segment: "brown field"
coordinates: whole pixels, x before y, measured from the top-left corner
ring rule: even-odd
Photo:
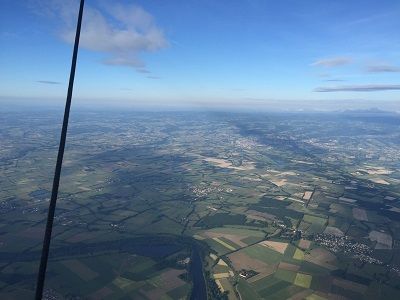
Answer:
[[[325,234],[331,234],[337,236],[344,236],[343,230],[342,232],[339,228],[331,226],[327,226],[324,231]]]
[[[176,288],[185,284],[185,281],[184,281],[180,278],[178,276],[186,272],[185,270],[171,269],[170,270],[163,272],[160,276],[162,283],[163,288],[167,290],[168,291]]]
[[[300,239],[299,244],[298,246],[303,249],[309,249],[311,244],[311,241],[303,239]]]
[[[270,269],[263,273],[258,274],[255,276],[251,277],[248,279],[247,280],[248,283],[252,283],[269,276],[275,273],[278,267],[278,264],[275,264],[270,266]]]
[[[78,186],[79,189],[83,191],[90,191],[93,189],[83,186]]]
[[[83,233],[79,233],[73,236],[68,238],[66,241],[71,243],[75,243],[87,240],[95,237],[93,235],[92,233],[82,232]]]
[[[383,167],[379,167],[367,166],[366,167],[365,169],[359,169],[362,171],[366,172],[371,175],[389,175],[393,173],[394,172]]]
[[[161,282],[159,286],[158,287],[151,290],[146,290],[142,289],[138,290],[143,294],[149,299],[154,300],[162,299],[168,291],[181,286],[185,284],[183,280],[178,277],[180,274],[185,273],[185,270],[169,269],[161,274],[160,276]]]
[[[271,221],[275,221],[277,220],[276,216],[268,213],[256,211],[254,210],[250,210],[246,211],[246,213],[247,216],[256,217],[260,217],[264,219],[266,221],[270,220]]]
[[[304,201],[302,200],[291,197],[286,198],[291,201],[297,202],[303,204],[304,204]]]
[[[92,280],[98,276],[98,273],[95,272],[85,265],[78,260],[65,260],[67,261],[62,261],[61,263],[70,270],[81,278],[86,281]]]
[[[379,178],[372,178],[369,180],[375,183],[387,185],[389,185],[391,184],[387,181],[383,179]]]
[[[259,273],[267,274],[271,274],[275,271],[277,266],[275,265],[271,266],[259,260],[250,257],[244,253],[240,252],[236,252],[228,256],[232,263],[232,265],[236,271],[239,271],[243,269],[246,270],[253,270]]]
[[[146,296],[144,299],[157,300],[162,299],[163,296],[165,296],[165,290],[159,288],[155,288],[151,290],[145,290],[141,288],[139,291],[140,291],[140,293]]]
[[[306,200],[310,200],[312,196],[313,192],[311,191],[306,191],[305,193],[304,191],[303,199]]]
[[[367,286],[351,281],[349,281],[344,279],[334,278],[332,283],[337,286],[341,287],[341,288],[354,291],[361,294],[365,293],[368,288]]]
[[[304,260],[318,265],[328,269],[333,270],[337,269],[336,264],[337,261],[336,256],[327,250],[323,248],[315,248],[317,249],[312,249],[309,254],[306,254]]]
[[[345,186],[345,190],[357,190],[357,187],[349,186]]]
[[[375,230],[369,233],[369,238],[371,241],[375,241],[377,242],[377,246],[376,244],[375,249],[392,249],[392,245],[393,241],[392,237],[388,234],[387,233],[383,233]]]
[[[349,203],[353,203],[357,202],[357,200],[349,198],[343,197],[339,197],[339,200]]]
[[[235,244],[241,247],[245,247],[248,245],[241,241],[241,240],[245,238],[246,238],[246,236],[236,235],[223,233],[219,232],[208,231],[203,233],[206,237],[213,239],[222,237],[227,239],[231,241]]]
[[[42,239],[44,235],[44,227],[31,227],[19,233],[19,236],[26,238],[33,239]]]
[[[304,193],[302,192],[297,192],[290,195],[293,197],[302,199],[304,195]]]
[[[247,215],[246,217],[250,219],[262,221],[266,221],[267,220],[263,217],[262,217],[255,215]]]
[[[287,183],[287,179],[283,179],[274,178],[270,179],[268,180],[277,186],[280,187],[286,184]]]
[[[400,208],[396,207],[392,207],[388,210],[400,213]]]
[[[213,158],[204,158],[205,161],[210,162],[217,165],[218,167],[225,168],[230,168],[231,166],[231,162],[228,161],[223,159]]]
[[[231,162],[223,159],[213,158],[206,157],[208,158],[204,158],[203,160],[214,164],[219,167],[224,168],[232,169],[237,170],[243,170],[241,171],[247,170],[251,170],[255,168],[254,163],[252,162],[242,162],[244,163],[240,166],[233,166]]]
[[[316,163],[306,161],[298,160],[292,160],[292,162],[299,163],[300,164],[313,165]]]
[[[308,290],[304,290],[299,292],[292,296],[293,297],[288,298],[288,300],[299,300],[308,299],[307,297],[311,295],[313,292],[312,290],[306,289]]]
[[[260,178],[254,178],[246,176],[247,177],[242,177],[242,180],[245,180],[259,182],[263,180]]]
[[[278,268],[281,269],[297,272],[300,268],[300,266],[284,262],[280,262]]]
[[[284,254],[285,251],[288,245],[288,243],[279,242],[271,241],[263,241],[259,243],[258,244],[266,247],[276,251],[282,254]]]
[[[113,293],[113,292],[114,291],[107,287],[104,287],[91,294],[88,298],[88,299],[93,300],[103,299],[107,297]]]
[[[363,221],[368,221],[368,219],[367,214],[365,210],[360,208],[353,208],[352,210],[353,216],[356,220]]]
[[[196,234],[192,236],[194,237],[193,238],[197,239],[198,240],[202,240],[206,239],[202,236]]]
[[[279,174],[283,175],[294,176],[300,175],[292,171],[286,171]]]

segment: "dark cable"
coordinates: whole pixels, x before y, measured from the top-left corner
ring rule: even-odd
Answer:
[[[80,0],[80,5],[75,39],[70,73],[68,89],[61,134],[58,153],[53,182],[51,197],[49,205],[46,228],[43,243],[41,258],[36,288],[35,299],[38,300],[42,299],[45,278],[50,246],[53,223],[58,193],[62,164],[66,140],[69,116],[72,96],[76,65],[78,50],[84,4],[84,0]]]

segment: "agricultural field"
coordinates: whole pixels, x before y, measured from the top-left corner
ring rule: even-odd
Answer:
[[[55,220],[45,292],[48,299],[190,299],[194,292],[210,299],[400,299],[400,119],[397,114],[360,112],[271,114],[265,113],[145,112],[88,112],[83,110],[74,112],[69,133]],[[57,113],[0,112],[0,253],[0,299],[25,299],[33,296],[57,147],[60,119]]]

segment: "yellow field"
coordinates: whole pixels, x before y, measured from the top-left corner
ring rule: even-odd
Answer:
[[[226,278],[230,277],[230,273],[219,273],[217,274],[213,274],[214,279],[219,279]]]
[[[230,245],[226,243],[218,238],[213,238],[213,240],[219,243],[225,247],[233,251],[237,250],[236,249]]]
[[[299,249],[296,249],[295,254],[294,252],[293,258],[297,260],[304,260],[304,252]]]
[[[294,283],[295,285],[300,286],[306,288],[310,288],[312,279],[312,276],[310,275],[305,274],[297,273]]]
[[[211,259],[215,260],[219,259],[218,258],[215,254],[211,253],[210,254]]]
[[[118,288],[123,289],[129,286],[133,283],[134,283],[133,281],[123,277],[116,277],[118,278],[114,279],[113,284],[118,287]]]
[[[222,285],[218,279],[216,280],[215,281],[218,287],[222,293],[225,291]]]
[[[323,300],[327,299],[316,294],[312,294],[308,296],[307,295],[306,300]]]
[[[219,265],[226,266],[227,266],[227,264],[224,260],[220,259],[219,260],[217,264]]]

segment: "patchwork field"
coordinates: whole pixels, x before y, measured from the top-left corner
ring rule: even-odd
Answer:
[[[239,300],[270,299],[400,299],[400,172],[397,159],[400,155],[400,122],[398,116],[384,113],[341,113],[294,114],[175,112],[91,112],[79,111],[71,124],[51,247],[46,293],[48,299],[189,299],[192,293],[200,293],[202,298]],[[54,114],[36,111],[0,113],[0,215],[0,299],[32,299],[55,159],[58,118]]]

